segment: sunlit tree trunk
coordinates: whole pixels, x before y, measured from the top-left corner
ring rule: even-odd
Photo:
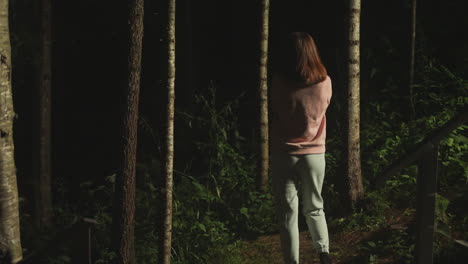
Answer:
[[[11,81],[12,72],[10,35],[9,31],[8,16],[8,0],[0,0],[0,263],[18,263],[22,258],[22,251],[20,237],[19,210],[16,171],[14,157],[13,126],[13,122],[15,115],[13,105]]]
[[[349,40],[348,47],[349,56],[348,75],[348,150],[347,173],[350,203],[353,205],[362,198],[364,192],[363,187],[361,169],[360,146],[360,49],[360,26],[361,0],[350,0]]]
[[[175,29],[176,7],[176,0],[169,0],[168,13],[168,73],[167,88],[168,92],[167,113],[167,136],[166,141],[167,149],[165,165],[166,183],[165,187],[166,201],[164,223],[163,257],[163,264],[169,264],[171,261],[171,252],[172,224],[173,182],[173,171],[174,149],[174,115],[175,93],[175,75],[176,71],[175,64]]]
[[[117,263],[122,264],[136,264],[134,229],[135,201],[135,183],[136,163],[137,131],[140,81],[141,67],[143,28],[144,4],[144,0],[135,0],[129,2],[130,6],[129,21],[130,30],[129,39],[130,50],[128,60],[128,82],[126,92],[126,104],[123,123],[123,141],[122,166],[122,171],[117,177],[115,190],[113,243],[114,249],[117,255]]]
[[[413,83],[414,85],[414,78],[415,56],[415,52],[416,30],[416,10],[417,0],[412,0],[411,13],[411,37],[410,58],[409,80],[409,94],[411,110],[411,118],[414,119],[415,117],[414,94]]]
[[[41,28],[42,46],[40,62],[40,74],[38,92],[39,108],[37,112],[39,116],[38,138],[38,156],[36,157],[38,164],[37,168],[34,187],[35,191],[35,215],[34,217],[37,228],[46,228],[52,226],[52,208],[51,185],[51,176],[52,172],[51,167],[51,32],[51,0],[42,0],[41,15]]]
[[[269,159],[269,151],[268,108],[268,100],[267,77],[268,42],[269,32],[269,12],[270,0],[262,0],[262,24],[260,50],[260,68],[259,73],[260,83],[259,87],[260,105],[260,149],[261,153],[260,158],[260,170],[258,182],[258,190],[265,191],[268,185]]]

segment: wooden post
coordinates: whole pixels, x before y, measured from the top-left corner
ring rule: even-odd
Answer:
[[[431,148],[423,154],[420,164],[420,172],[417,179],[417,196],[416,221],[417,227],[415,259],[417,264],[433,264],[433,247],[435,223],[435,203],[437,187],[438,155],[439,146],[437,142],[436,144],[430,144]]]
[[[72,257],[72,264],[92,264],[92,256],[91,233],[91,228],[98,223],[96,220],[88,218],[82,218],[74,227],[74,236],[72,239],[72,250],[73,248]]]
[[[73,235],[71,243],[72,252],[71,255],[71,263],[74,264],[88,264],[88,257],[86,253],[87,249],[87,226],[83,223],[81,221],[75,225],[73,232]]]
[[[87,253],[88,261],[87,263],[91,264],[93,263],[92,254],[92,227],[93,225],[97,225],[98,223],[95,219],[85,218],[83,218],[83,222],[84,222],[87,228]]]
[[[92,239],[91,234],[92,234],[90,225],[89,227],[88,225],[87,231],[88,231],[87,235],[88,235],[87,247],[88,263],[90,264],[94,263],[92,261]]]

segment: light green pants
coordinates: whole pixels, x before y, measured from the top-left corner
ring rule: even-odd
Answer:
[[[323,208],[323,200],[321,194],[322,187],[325,171],[325,154],[291,155],[283,153],[273,153],[271,162],[273,186],[275,201],[280,228],[281,246],[286,264],[299,263],[299,241],[298,218],[298,193],[300,194],[302,205],[302,212],[306,220],[313,243],[313,247],[319,252],[329,252],[329,242],[327,225]]]

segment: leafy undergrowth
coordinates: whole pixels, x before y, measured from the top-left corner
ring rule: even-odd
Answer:
[[[352,219],[346,219],[346,223],[331,220],[329,225],[330,237],[330,253],[334,264],[396,264],[415,263],[415,236],[416,232],[415,219],[415,210],[410,208],[405,209],[395,208],[390,208],[385,211],[384,216],[385,221],[377,226],[358,228],[354,226],[349,229]],[[434,237],[434,263],[443,264],[452,264],[465,263],[468,256],[468,244],[464,240],[467,234],[454,228],[448,230],[437,214],[437,221]],[[279,234],[262,235],[254,240],[245,240],[241,242],[241,261],[235,263],[252,264],[283,264]],[[319,264],[318,254],[313,250],[309,234],[305,228],[300,232],[300,264]],[[458,227],[464,226],[461,222],[451,224]]]
[[[330,228],[330,253],[333,259],[333,263],[339,264],[370,263],[376,264],[397,263],[406,263],[412,256],[412,248],[407,246],[404,240],[407,238],[407,231],[412,228],[411,224],[414,219],[414,210],[397,210],[393,209],[386,212],[387,218],[386,224],[371,230],[358,229],[352,230],[340,227],[335,224],[331,223]],[[283,260],[280,247],[280,241],[279,234],[259,236],[256,240],[242,241],[242,263],[249,264],[282,264]],[[319,263],[318,254],[313,250],[311,240],[307,230],[300,231],[300,263],[307,264],[314,264]]]
[[[172,263],[177,264],[267,264],[283,263],[278,235],[269,235],[277,229],[271,192],[262,193],[255,190],[255,178],[257,174],[257,138],[254,132],[250,138],[243,132],[251,130],[241,126],[238,115],[243,95],[229,102],[216,100],[216,87],[212,86],[195,97],[196,109],[177,112],[178,135],[174,176]],[[415,93],[416,116],[411,121],[399,107],[404,99],[396,93],[398,86],[391,81],[363,106],[361,135],[363,177],[366,191],[364,198],[353,212],[341,218],[343,204],[339,186],[343,179],[342,169],[344,164],[343,139],[344,123],[337,122],[330,128],[326,157],[327,170],[323,192],[326,202],[324,210],[335,214],[328,214],[331,253],[335,263],[358,264],[394,263],[401,264],[414,263],[414,209],[416,205],[416,196],[418,168],[417,164],[407,167],[387,181],[385,188],[378,190],[372,189],[372,184],[384,170],[453,117],[460,109],[468,104],[468,81],[457,77],[443,67],[439,67],[427,62]],[[436,213],[437,229],[434,246],[434,264],[467,263],[468,249],[459,243],[468,240],[468,126],[464,125],[454,130],[440,142],[439,154],[440,168],[436,201]],[[80,183],[80,192],[75,196],[69,196],[65,177],[62,183],[56,180],[54,191],[57,227],[62,227],[77,215],[95,217],[99,223],[93,233],[95,264],[114,263],[110,242],[112,235],[112,203],[116,174],[98,180]],[[156,264],[160,255],[158,246],[162,238],[163,196],[164,176],[161,172],[164,165],[162,153],[157,153],[140,160],[137,170],[136,223],[135,229],[137,262],[141,264]],[[36,248],[49,239],[32,231],[31,216],[22,214],[23,245],[27,250]],[[301,238],[301,263],[318,263],[307,233],[302,227]],[[44,261],[34,263],[61,264],[70,263],[70,245],[61,245],[55,254]],[[141,143],[151,140],[158,146],[157,132],[150,127],[144,127]],[[339,117],[344,110],[337,99],[330,109]]]

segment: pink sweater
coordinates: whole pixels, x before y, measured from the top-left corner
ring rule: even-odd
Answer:
[[[273,78],[271,94],[272,111],[271,136],[272,150],[285,152],[291,154],[310,154],[325,153],[326,129],[326,118],[325,114],[329,104],[332,94],[331,80],[328,76],[325,80],[317,84],[306,86],[287,82],[278,77]]]

